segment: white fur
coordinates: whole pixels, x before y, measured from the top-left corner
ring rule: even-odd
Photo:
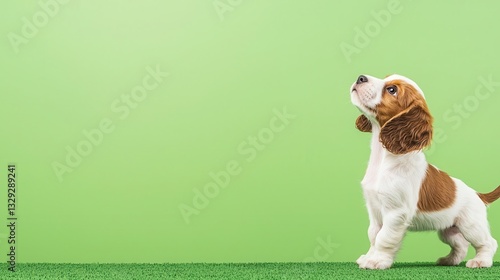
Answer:
[[[397,75],[392,75],[383,80],[368,76],[368,82],[354,90],[355,83],[351,89],[351,101],[370,119],[372,126],[371,153],[366,173],[362,181],[362,186],[370,221],[368,234],[371,246],[368,252],[357,260],[359,267],[369,269],[385,269],[391,266],[407,230],[414,231],[437,230],[440,239],[451,246],[452,250],[448,256],[438,259],[438,265],[458,265],[465,257],[470,242],[477,251],[476,257],[467,262],[466,267],[491,267],[492,259],[497,249],[497,242],[491,236],[486,215],[486,207],[475,191],[458,179],[452,178],[456,186],[456,197],[453,205],[446,209],[434,212],[420,212],[417,208],[420,188],[425,177],[428,164],[422,150],[401,155],[393,154],[386,150],[379,141],[380,127],[375,118],[374,112],[366,108],[374,108],[380,102],[385,82],[394,79],[402,79],[412,85],[423,95],[421,89],[412,81],[407,78]]]

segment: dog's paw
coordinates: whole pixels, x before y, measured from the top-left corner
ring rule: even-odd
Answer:
[[[461,259],[455,256],[447,256],[445,257],[439,258],[437,261],[437,265],[442,266],[455,266],[461,263]]]
[[[364,269],[387,269],[391,267],[393,262],[391,258],[379,256],[368,256],[370,257],[365,257],[365,258],[361,263],[357,263],[359,264],[359,268]]]
[[[365,262],[365,261],[367,257],[367,255],[361,255],[356,261],[357,264],[360,265]]]
[[[493,259],[487,259],[475,258],[470,260],[466,263],[466,267],[471,268],[486,268],[491,267],[493,263],[492,260]]]

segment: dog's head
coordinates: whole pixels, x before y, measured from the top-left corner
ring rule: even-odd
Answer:
[[[367,132],[371,132],[373,125],[380,127],[380,132],[379,139],[384,147],[393,154],[404,154],[413,151],[420,150],[429,145],[432,139],[432,125],[433,119],[426,104],[424,94],[417,84],[408,78],[398,75],[390,75],[383,79],[380,79],[366,75],[360,75],[351,87],[351,101],[363,114],[356,119],[356,126],[360,131]]]

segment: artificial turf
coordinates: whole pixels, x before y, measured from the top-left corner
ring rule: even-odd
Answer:
[[[465,268],[464,263],[455,267],[441,267],[431,263],[396,263],[391,269],[382,271],[360,270],[355,263],[279,263],[221,264],[55,264],[37,263],[35,264],[18,264],[15,272],[8,271],[6,265],[1,266],[0,279],[145,279],[229,279],[233,280],[246,279],[377,279],[500,279],[500,263],[495,263],[492,268],[484,269],[471,269]]]

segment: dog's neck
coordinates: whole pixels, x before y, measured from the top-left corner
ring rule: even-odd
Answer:
[[[381,129],[378,123],[372,122],[372,127],[371,150],[368,166],[365,176],[362,182],[363,185],[368,184],[376,180],[382,165],[388,168],[401,168],[405,169],[413,165],[417,165],[422,163],[422,161],[426,161],[424,153],[421,151],[417,151],[399,155],[398,154],[394,154],[385,149],[379,139]]]

